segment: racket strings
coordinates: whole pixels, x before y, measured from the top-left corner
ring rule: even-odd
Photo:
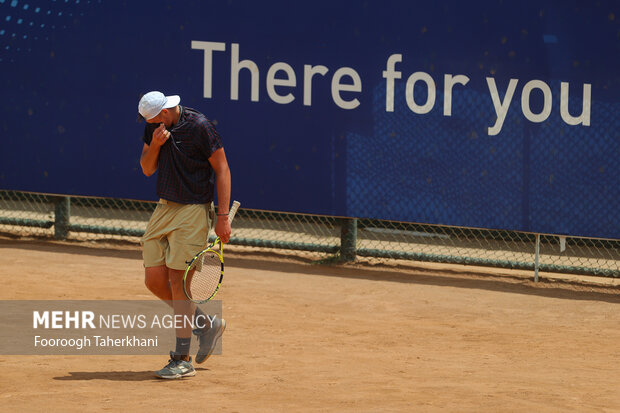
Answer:
[[[189,284],[189,288],[185,288],[193,300],[201,301],[209,299],[216,291],[220,282],[222,273],[222,264],[218,255],[211,251],[206,251],[200,259],[200,265],[196,265],[194,273],[188,278]]]

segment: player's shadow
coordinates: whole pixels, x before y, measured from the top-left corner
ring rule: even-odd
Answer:
[[[64,376],[54,377],[53,380],[66,381],[83,381],[96,380],[119,381],[168,381],[166,380],[161,380],[154,376],[154,371],[149,370],[147,371],[113,371],[99,372],[95,371],[91,372],[68,372],[68,375]],[[196,371],[205,371],[210,369],[204,368],[196,368]]]

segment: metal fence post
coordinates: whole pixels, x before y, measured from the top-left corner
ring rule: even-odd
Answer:
[[[54,233],[54,237],[57,239],[62,240],[66,239],[68,235],[68,231],[70,220],[70,197],[57,197],[55,200],[55,210]]]
[[[536,234],[535,256],[535,282],[539,282],[539,276],[540,246],[540,234]]]
[[[340,258],[341,261],[354,261],[356,258],[357,227],[357,218],[341,218],[341,235]]]

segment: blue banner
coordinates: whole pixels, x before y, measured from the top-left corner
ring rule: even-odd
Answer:
[[[155,177],[145,178],[139,164],[144,124],[136,122],[137,102],[142,94],[152,90],[181,95],[181,104],[200,110],[218,126],[232,171],[233,196],[249,208],[620,239],[620,12],[617,1],[561,1],[371,1],[257,2],[163,1],[137,2],[0,0],[0,128],[3,140],[0,155],[0,188],[50,193],[155,200]]]

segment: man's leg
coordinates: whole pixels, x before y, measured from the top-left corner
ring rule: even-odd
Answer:
[[[166,265],[150,267],[145,268],[145,285],[154,295],[165,302],[177,313],[186,314],[187,308],[183,305],[174,307],[175,301],[186,300],[182,285],[183,271],[169,269]],[[200,339],[200,348],[196,356],[196,362],[203,363],[211,354],[215,348],[216,341],[222,334],[225,328],[225,321],[218,318],[213,319],[206,315],[196,306],[192,302],[186,301],[190,304],[189,315],[193,314],[199,325],[204,326],[202,329],[197,329],[193,331]],[[170,277],[179,281],[176,285],[179,290],[176,298],[173,298],[173,294],[171,286]],[[187,336],[187,331],[177,331],[177,338],[191,337],[191,334]],[[213,329],[210,329],[211,325],[211,320],[213,320]],[[181,346],[185,344],[182,339]],[[181,298],[177,298],[179,294],[181,294]],[[183,349],[177,349],[178,352]],[[185,356],[184,360],[189,358]]]
[[[172,352],[169,364],[162,369],[155,373],[158,377],[168,379],[174,379],[191,376],[195,375],[195,370],[191,364],[189,354],[191,339],[191,324],[185,322],[186,318],[191,320],[191,317],[194,313],[193,303],[186,298],[183,289],[183,280],[184,270],[175,270],[163,265],[163,268],[159,267],[150,267],[154,270],[147,271],[145,282],[148,288],[157,296],[173,308],[176,317],[181,317],[182,322],[181,327],[176,329],[176,350]],[[164,278],[162,274],[166,274]]]
[[[172,302],[173,298],[169,278],[169,268],[164,265],[145,268],[145,285],[154,295],[165,302],[171,307],[174,307]],[[192,304],[195,318],[199,320],[201,324],[207,323],[207,328],[209,325],[209,320],[205,314],[196,306]],[[182,283],[183,271],[181,271],[181,290],[183,293],[183,299],[186,298],[182,289]]]
[[[174,312],[176,317],[181,317],[182,321],[186,319],[191,320],[195,310],[193,303],[187,299],[183,290],[183,279],[184,271],[168,268],[168,278],[170,283],[170,287]],[[192,330],[192,325],[188,323],[184,322],[176,329],[177,345],[176,353],[180,355],[182,359],[188,361]]]
[[[165,264],[160,266],[148,267],[145,268],[145,284],[148,290],[150,290],[155,296],[164,301],[169,305],[172,306],[171,299],[172,301],[172,292],[170,287],[168,269]]]
[[[141,242],[143,246],[143,254],[145,269],[145,285],[154,295],[174,308],[174,297],[170,283],[169,267],[165,264],[170,254],[169,234],[177,225],[174,221],[176,213],[175,209],[164,203],[160,203],[156,208],[150,220]],[[157,377],[168,379],[174,379],[195,375],[195,370],[189,362],[179,356],[179,343],[177,339],[177,352],[171,352],[168,364],[162,369],[154,373]],[[184,342],[189,340],[190,334],[182,344],[181,348],[189,346]],[[188,347],[184,354],[190,353]]]
[[[214,351],[219,340],[226,328],[226,321],[215,315],[211,316],[204,313],[200,308],[189,301],[191,307],[189,314],[193,314],[195,318],[196,329],[192,331],[199,339],[199,348],[196,354],[195,362],[200,364],[206,361]],[[181,299],[186,299],[182,283],[183,271],[180,276],[170,275],[171,278],[180,279],[179,293],[183,295]],[[191,272],[187,278],[191,281]],[[187,311],[185,307],[178,311]],[[185,331],[181,332],[184,338]],[[178,332],[177,337],[181,337]],[[173,300],[179,300],[177,297]],[[177,313],[177,309],[175,309],[175,314]]]

